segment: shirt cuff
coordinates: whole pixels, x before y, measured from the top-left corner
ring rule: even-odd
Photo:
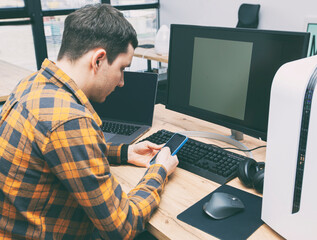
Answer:
[[[121,148],[121,165],[127,164],[128,158],[128,149],[129,145],[125,144],[123,144]]]

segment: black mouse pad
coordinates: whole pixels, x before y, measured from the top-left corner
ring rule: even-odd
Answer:
[[[261,217],[262,198],[238,189],[227,185],[222,185],[213,192],[209,194],[205,197],[199,201],[177,216],[178,219],[199,229],[220,239],[236,239],[234,240],[242,239],[246,239],[263,224]],[[213,219],[206,214],[203,210],[203,206],[206,202],[210,200],[211,196],[215,192],[225,192],[233,195],[237,197],[244,203],[245,207],[244,211],[230,217],[221,220],[217,220]]]

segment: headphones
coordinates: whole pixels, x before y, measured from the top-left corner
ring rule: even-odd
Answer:
[[[264,162],[257,162],[253,159],[249,159],[244,161],[240,162],[238,169],[238,177],[243,184],[247,187],[253,187],[257,192],[262,193],[263,193],[264,172],[265,165]]]

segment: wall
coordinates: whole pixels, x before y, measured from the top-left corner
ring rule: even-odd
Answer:
[[[161,9],[160,10],[160,22],[162,26],[164,24],[169,25],[173,23],[182,24],[205,25],[215,26],[234,27],[236,26],[238,19],[238,12],[239,6],[243,3],[260,4],[260,22],[258,28],[265,29],[295,31],[301,31],[305,30],[305,22],[307,18],[312,18],[317,21],[317,0],[251,0],[247,1],[235,0],[160,0]]]

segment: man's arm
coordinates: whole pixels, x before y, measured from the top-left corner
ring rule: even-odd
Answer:
[[[162,145],[158,145],[148,141],[143,141],[135,144],[129,145],[124,144],[118,145],[107,144],[107,159],[110,164],[127,164],[127,163],[142,167],[147,167],[149,166],[149,162],[158,152],[162,148],[163,144]]]
[[[120,165],[127,164],[128,154],[128,149],[129,145],[125,144],[116,145],[110,144],[106,144],[106,149],[108,150],[104,151],[108,154],[106,156],[109,163],[112,164]]]
[[[149,168],[139,183],[128,195],[122,191],[121,187],[115,177],[111,174],[105,152],[106,147],[104,139],[98,132],[99,128],[93,120],[86,118],[82,118],[72,120],[61,125],[55,129],[50,136],[44,154],[45,159],[48,163],[52,171],[64,185],[73,195],[99,231],[101,236],[114,239],[119,236],[123,238],[132,237],[138,232],[143,230],[145,224],[149,219],[154,210],[158,205],[163,187],[167,179],[167,173],[165,169],[162,165],[156,164]]]

